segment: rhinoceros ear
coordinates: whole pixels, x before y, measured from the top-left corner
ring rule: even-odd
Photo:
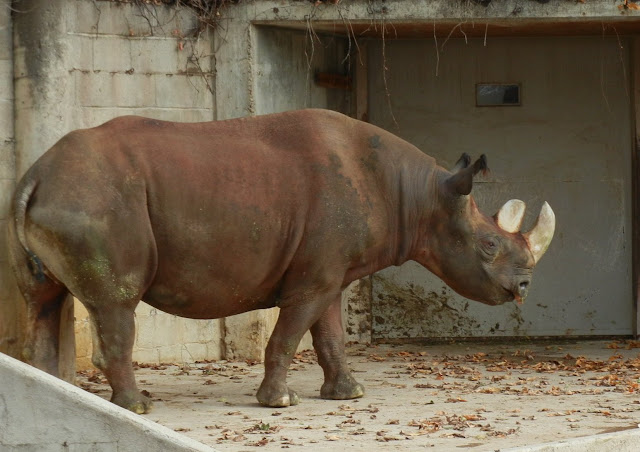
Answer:
[[[536,265],[546,251],[553,237],[555,229],[555,214],[547,202],[545,202],[542,207],[535,225],[531,230],[523,235],[533,255]]]
[[[468,167],[471,163],[471,158],[467,153],[463,153],[454,166],[451,171],[452,173],[456,173],[463,169]]]
[[[513,199],[506,202],[501,208],[495,216],[496,224],[503,230],[510,233],[515,233],[519,231],[521,226],[525,211],[527,205],[522,201],[517,199]]]
[[[481,155],[479,159],[475,161],[472,165],[461,168],[445,181],[447,187],[459,195],[469,195],[471,191],[473,183],[473,178],[478,172],[483,171],[485,174],[488,170],[486,155]],[[457,169],[462,160],[464,165],[465,154],[462,156],[456,165]]]

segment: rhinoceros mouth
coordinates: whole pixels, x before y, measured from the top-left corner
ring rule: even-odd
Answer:
[[[523,301],[523,299],[515,292],[511,289],[509,289],[505,287],[503,287],[503,289],[508,298],[501,302],[501,304],[503,303],[517,301],[520,305]]]
[[[506,302],[511,302],[515,301],[519,304],[523,304],[524,302],[524,297],[516,290],[508,289],[504,287],[503,286],[504,291],[508,294],[509,298]]]

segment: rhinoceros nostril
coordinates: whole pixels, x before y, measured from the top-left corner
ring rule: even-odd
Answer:
[[[528,294],[528,288],[530,281],[528,280],[523,280],[516,284],[518,285],[516,287],[513,293],[514,299],[519,303],[523,303]]]
[[[530,284],[530,280],[521,280],[518,285],[517,292],[518,290],[518,295],[523,299],[527,297],[528,293],[528,289]]]

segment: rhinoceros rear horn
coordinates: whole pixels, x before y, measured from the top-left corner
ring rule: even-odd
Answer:
[[[467,154],[463,154],[454,168],[455,173],[446,180],[446,185],[455,193],[462,195],[469,195],[471,191],[473,183],[473,178],[478,172],[483,171],[485,174],[488,170],[487,161],[485,155],[481,155],[479,159],[475,161],[472,165],[469,165],[470,160]]]
[[[503,230],[510,233],[515,233],[519,231],[521,226],[525,211],[527,205],[522,201],[517,199],[513,199],[506,202],[501,208],[495,216],[497,225]]]
[[[546,251],[553,237],[555,229],[555,214],[547,202],[545,202],[542,207],[535,225],[529,232],[523,234],[523,235],[534,258],[536,264]]]

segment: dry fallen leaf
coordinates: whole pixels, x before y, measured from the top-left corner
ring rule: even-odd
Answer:
[[[633,10],[640,10],[640,5],[639,5],[631,0],[625,0],[625,4],[626,8]]]
[[[369,360],[380,362],[386,361],[386,358],[380,356],[375,354],[370,354],[368,358],[369,358]]]
[[[502,391],[500,388],[496,387],[485,387],[477,390],[475,391],[477,392],[487,394],[494,394],[502,392]]]
[[[250,442],[246,444],[249,446],[251,446],[258,447],[267,445],[270,441],[268,438],[264,437],[262,439],[254,442]]]

